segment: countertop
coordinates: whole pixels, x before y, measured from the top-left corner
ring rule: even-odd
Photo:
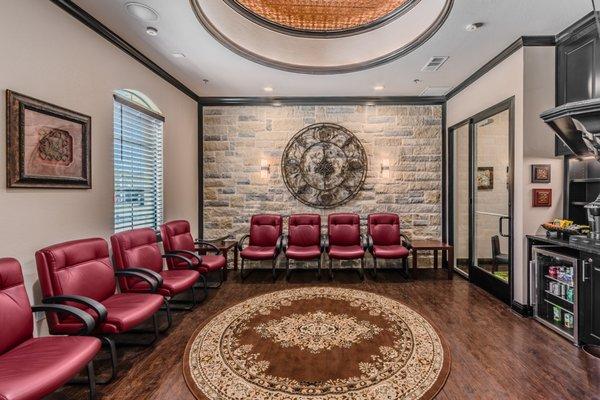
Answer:
[[[560,239],[549,238],[544,235],[527,235],[526,237],[530,240],[547,243],[559,246],[577,250],[596,254],[600,254],[600,246],[591,244],[587,245],[582,243],[570,243],[568,240]]]

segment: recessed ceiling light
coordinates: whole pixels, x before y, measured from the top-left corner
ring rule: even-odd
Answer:
[[[470,24],[465,27],[466,30],[470,32],[475,31],[482,27],[484,24],[480,22],[478,22],[476,23]]]
[[[146,29],[146,33],[151,36],[157,36],[158,34],[158,30],[156,28],[152,27],[147,27]]]
[[[273,87],[269,86],[267,86],[262,89],[266,92],[272,92],[274,91]]]
[[[135,2],[130,2],[125,5],[128,12],[133,16],[143,21],[158,21],[160,15],[156,11],[147,5]]]
[[[187,56],[184,53],[180,52],[173,52],[171,55],[175,58],[184,58]]]
[[[385,89],[385,86],[381,85],[377,85],[372,88],[376,91],[381,91]]]

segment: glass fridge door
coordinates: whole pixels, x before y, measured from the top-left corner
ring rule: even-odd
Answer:
[[[534,313],[535,318],[555,331],[577,343],[577,267],[578,263],[577,258],[545,249],[533,247],[532,273],[533,271]]]

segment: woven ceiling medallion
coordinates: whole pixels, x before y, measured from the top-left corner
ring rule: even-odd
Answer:
[[[365,291],[330,287],[305,287],[274,292],[249,299],[218,314],[198,329],[188,343],[183,361],[184,377],[195,398],[207,400],[432,400],[443,386],[450,371],[451,357],[444,340],[432,325],[420,314],[395,300]]]
[[[337,37],[355,34],[374,29],[398,17],[421,0],[314,0],[310,1],[302,0],[225,0],[225,2],[242,15],[267,28],[287,34],[303,36]]]
[[[368,161],[364,147],[357,137],[347,129],[337,124],[325,123],[319,123],[306,127],[294,135],[284,150],[281,165],[283,179],[290,193],[301,202],[307,205],[318,208],[331,208],[344,204],[355,196],[361,189],[366,178]]]

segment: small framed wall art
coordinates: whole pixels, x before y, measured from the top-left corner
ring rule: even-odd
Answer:
[[[552,189],[532,189],[533,207],[551,207],[552,203]]]
[[[531,168],[531,183],[551,183],[551,165],[547,164],[534,164]]]
[[[91,188],[91,117],[17,93],[6,90],[7,122],[7,188],[76,188],[87,189]]]
[[[477,190],[493,190],[494,184],[494,167],[477,167]]]

